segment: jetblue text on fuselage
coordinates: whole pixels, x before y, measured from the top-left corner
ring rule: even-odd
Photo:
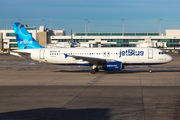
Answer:
[[[144,51],[137,51],[134,49],[132,49],[122,50],[122,52],[120,48],[120,54],[119,57],[124,56],[143,56],[144,55]]]

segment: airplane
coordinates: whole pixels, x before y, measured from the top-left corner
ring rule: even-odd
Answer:
[[[36,61],[54,64],[61,65],[75,65],[90,66],[92,67],[91,72],[91,74],[96,74],[94,73],[99,72],[99,69],[101,69],[109,71],[118,71],[123,69],[128,65],[148,65],[150,74],[152,72],[151,67],[151,65],[164,64],[169,62],[172,61],[172,57],[164,52],[163,50],[155,48],[145,48],[131,47],[127,47],[95,48],[45,48],[38,44],[34,38],[31,35],[24,27],[21,23],[13,23],[13,26],[17,41],[19,50],[13,50],[9,53],[12,55],[18,56],[27,59],[31,59]]]

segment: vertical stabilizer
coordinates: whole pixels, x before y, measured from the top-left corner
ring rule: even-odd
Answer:
[[[32,49],[45,48],[41,46],[37,43],[37,42],[31,35],[24,27],[22,24],[18,23],[13,23],[13,26],[17,41],[19,49]]]

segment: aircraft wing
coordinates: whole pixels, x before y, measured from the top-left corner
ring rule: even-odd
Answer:
[[[106,59],[102,58],[92,57],[80,56],[70,55],[65,57],[72,57],[76,59],[77,60],[81,60],[86,61],[93,64],[99,63],[103,63],[117,61],[113,59]]]

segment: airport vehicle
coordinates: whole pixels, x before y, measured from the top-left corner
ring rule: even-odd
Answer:
[[[172,57],[169,55],[165,54],[162,50],[155,48],[143,48],[129,47],[97,48],[45,48],[39,45],[36,41],[29,33],[24,27],[22,24],[18,23],[13,23],[13,25],[18,45],[19,49],[20,50],[14,50],[9,53],[12,55],[34,60],[36,61],[48,63],[62,65],[78,65],[91,66],[92,68],[91,73],[94,74],[100,70],[98,69],[101,69],[111,71],[117,71],[125,68],[124,67],[124,66],[129,65],[148,65],[149,67],[149,72],[153,72],[152,71],[150,66],[153,65],[167,63],[171,61]]]

